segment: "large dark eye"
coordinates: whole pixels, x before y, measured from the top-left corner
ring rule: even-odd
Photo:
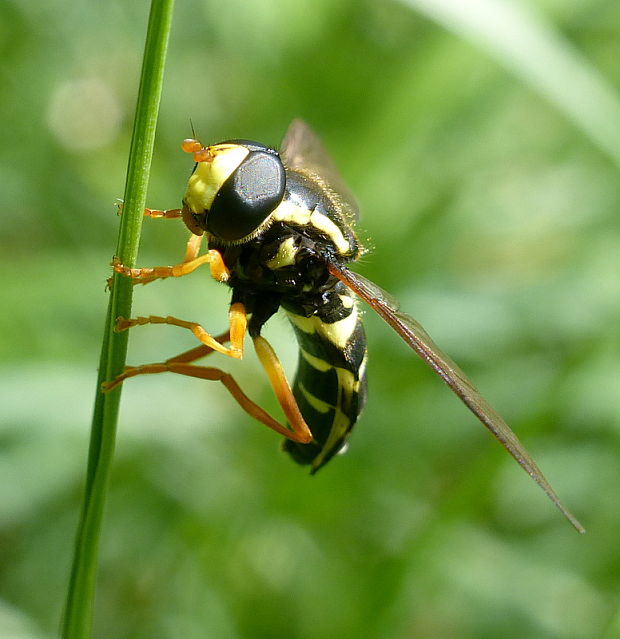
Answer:
[[[286,181],[284,168],[278,156],[273,152],[258,150],[251,150],[244,160],[222,185],[215,197],[207,216],[207,230],[215,236],[228,241],[238,240],[252,233],[264,222],[281,201],[284,195]]]

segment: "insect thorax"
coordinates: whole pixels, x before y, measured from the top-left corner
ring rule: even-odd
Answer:
[[[280,304],[306,316],[315,315],[319,307],[325,306],[326,295],[339,283],[328,271],[327,261],[352,262],[359,256],[360,248],[350,224],[340,213],[328,193],[302,174],[287,170],[287,190],[283,200],[273,213],[271,223],[255,237],[243,243],[226,243],[211,237],[209,247],[219,251],[231,273],[229,284],[233,290],[233,300],[243,302],[250,313],[258,312],[262,325]],[[260,330],[255,319],[254,326]]]

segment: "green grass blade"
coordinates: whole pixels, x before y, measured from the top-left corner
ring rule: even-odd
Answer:
[[[118,334],[113,332],[115,318],[120,315],[128,317],[131,313],[132,285],[129,279],[114,273],[102,347],[89,451],[86,483],[81,515],[78,527],[70,582],[68,590],[62,629],[62,639],[84,639],[91,636],[99,538],[114,449],[121,388],[104,395],[100,390],[101,384],[122,372],[126,360],[127,333]],[[125,265],[135,265],[146,198],[159,104],[162,88],[164,66],[174,0],[153,0],[151,6],[124,196],[124,205],[116,254]]]
[[[584,56],[550,24],[523,3],[510,0],[399,0],[404,4],[420,12],[449,30],[469,40],[489,53],[493,58],[520,77],[552,103],[581,129],[591,140],[620,167],[620,98],[614,88]]]

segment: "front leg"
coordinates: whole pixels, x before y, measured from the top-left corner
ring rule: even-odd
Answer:
[[[115,257],[112,263],[114,271],[131,278],[134,283],[145,284],[158,279],[164,279],[170,277],[181,277],[190,273],[205,264],[209,264],[212,278],[220,282],[227,282],[230,276],[230,272],[223,260],[221,253],[215,249],[211,249],[201,256],[198,256],[203,236],[192,235],[187,244],[185,256],[183,261],[173,266],[166,266],[131,268],[124,265]]]

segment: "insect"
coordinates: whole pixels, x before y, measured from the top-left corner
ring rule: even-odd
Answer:
[[[242,408],[254,418],[285,437],[284,448],[298,463],[309,465],[313,474],[343,448],[366,402],[366,340],[358,309],[359,298],[372,307],[451,389],[534,480],[578,531],[585,530],[562,503],[515,434],[452,360],[442,352],[416,320],[400,310],[398,303],[377,285],[348,268],[365,252],[354,231],[358,215],[357,205],[318,138],[302,120],[292,121],[279,151],[259,143],[237,138],[206,147],[193,138],[184,141],[181,148],[194,156],[195,165],[180,209],[162,211],[147,209],[145,214],[155,218],[181,218],[192,233],[183,262],[171,267],[129,268],[115,260],[112,268],[139,284],[162,278],[183,276],[208,263],[213,278],[230,286],[233,295],[229,309],[229,330],[215,338],[199,324],[169,317],[117,318],[117,331],[145,324],[167,324],[189,329],[201,345],[163,362],[126,368],[120,376],[103,386],[107,392],[131,376],[167,372],[222,382]],[[282,424],[248,398],[230,375],[219,368],[195,365],[195,361],[215,351],[233,358],[242,358],[245,333],[249,335],[287,421]],[[282,307],[293,327],[299,347],[298,367],[292,389],[273,348],[261,334],[262,326]],[[202,241],[207,238],[208,250],[200,255]]]

